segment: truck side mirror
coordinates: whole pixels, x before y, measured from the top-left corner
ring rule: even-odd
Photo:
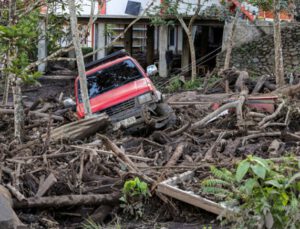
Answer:
[[[149,76],[153,76],[153,75],[157,74],[158,70],[156,66],[157,65],[150,65],[148,66],[146,72],[147,70],[147,75]]]

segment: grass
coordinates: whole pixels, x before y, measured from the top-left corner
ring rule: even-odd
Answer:
[[[172,93],[180,91],[183,91],[194,90],[202,88],[204,84],[205,78],[201,77],[202,78],[196,78],[194,81],[190,80],[185,81],[181,80],[179,76],[176,76],[170,81],[166,88],[167,92]],[[217,75],[212,75],[208,80],[208,87],[214,84],[219,78]]]

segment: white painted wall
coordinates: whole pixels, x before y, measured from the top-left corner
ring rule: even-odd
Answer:
[[[126,15],[125,12],[126,7],[128,0],[108,0],[106,9],[107,11],[107,15]],[[178,12],[183,13],[193,14],[194,10],[195,7],[198,1],[196,0],[185,0],[184,3],[180,3],[179,7],[180,11]],[[215,5],[220,5],[220,0],[201,0],[203,6],[200,10],[205,10],[208,6]],[[132,0],[141,3],[141,12],[143,12],[143,10],[152,0]],[[153,0],[154,1],[154,5],[159,5],[161,1],[162,0]],[[188,7],[190,6],[188,5],[191,4],[192,7]],[[187,4],[185,3],[189,3],[190,4]]]
[[[105,0],[107,1],[106,6],[106,13],[107,15],[111,15],[126,16],[125,11],[128,1],[129,0]],[[180,11],[178,12],[186,14],[185,13],[192,15],[195,9],[196,5],[198,1],[196,0],[184,0],[184,3],[180,3],[179,7]],[[76,0],[76,4],[80,5],[78,12],[82,15],[90,15],[91,1],[92,0]],[[154,1],[154,7],[156,4],[156,6],[160,4],[161,0],[131,0],[133,1],[140,2],[141,4],[141,9],[140,13],[144,12],[143,11],[147,6],[149,4],[153,1]],[[203,5],[201,9],[201,10],[205,10],[208,6],[215,5],[220,5],[220,0],[201,0],[201,1]],[[67,8],[64,12],[61,7],[57,4],[56,12],[58,13],[62,13],[63,12],[68,13],[68,9]],[[95,1],[95,15],[98,11],[98,3],[99,2]],[[188,3],[192,5],[190,6],[187,4],[185,3]]]
[[[126,15],[125,12],[125,11],[127,4],[128,0],[109,0],[108,2],[107,0],[106,13],[108,15]],[[144,12],[143,11],[152,0],[133,0],[133,1],[142,3],[141,4],[141,9],[140,13]],[[159,3],[161,1],[157,0],[154,0],[154,1]]]

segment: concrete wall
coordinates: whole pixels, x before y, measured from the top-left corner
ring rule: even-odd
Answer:
[[[247,69],[250,73],[255,73],[259,75],[268,73],[272,73],[274,69],[274,50],[273,33],[254,40],[233,49],[231,65],[236,67],[239,69]],[[296,25],[296,26],[289,25],[282,29],[282,33],[283,55],[285,71],[289,72],[295,69],[300,67],[300,27]],[[224,65],[225,51],[219,54],[217,61],[217,67],[220,68]]]

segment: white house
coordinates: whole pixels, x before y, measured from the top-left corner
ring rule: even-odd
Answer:
[[[150,3],[154,1],[149,11],[151,12],[165,0],[103,0],[100,6],[96,0],[94,14],[98,18],[89,30],[89,34],[87,38],[82,40],[83,46],[90,47],[95,50],[103,47],[108,44],[121,32],[137,17],[143,15],[140,20],[131,27],[124,36],[109,49],[101,49],[94,58],[98,59],[115,50],[124,48],[135,57],[138,58],[142,65],[157,63],[159,69],[160,75],[164,77],[168,75],[168,69],[172,68],[185,69],[189,66],[189,48],[185,33],[178,22],[175,17],[168,19],[174,21],[173,25],[165,26],[167,25],[153,26],[148,14],[144,12]],[[196,20],[194,24],[193,33],[198,59],[203,59],[203,65],[209,65],[213,62],[212,58],[205,62],[203,58],[210,53],[221,47],[223,30],[223,22],[212,17],[206,19],[202,17]],[[91,13],[91,1],[86,0],[77,2],[80,6],[78,12],[78,20],[80,24],[79,28],[85,30]],[[193,15],[197,0],[184,0],[179,4],[180,13],[188,20],[191,15]],[[220,6],[220,0],[202,0],[203,4],[200,11],[203,12],[213,6],[216,7]],[[57,14],[68,12],[63,10],[58,3],[54,9]],[[42,58],[45,52],[40,50],[40,57]],[[172,56],[171,62],[166,56]],[[41,42],[40,49],[45,45]]]

